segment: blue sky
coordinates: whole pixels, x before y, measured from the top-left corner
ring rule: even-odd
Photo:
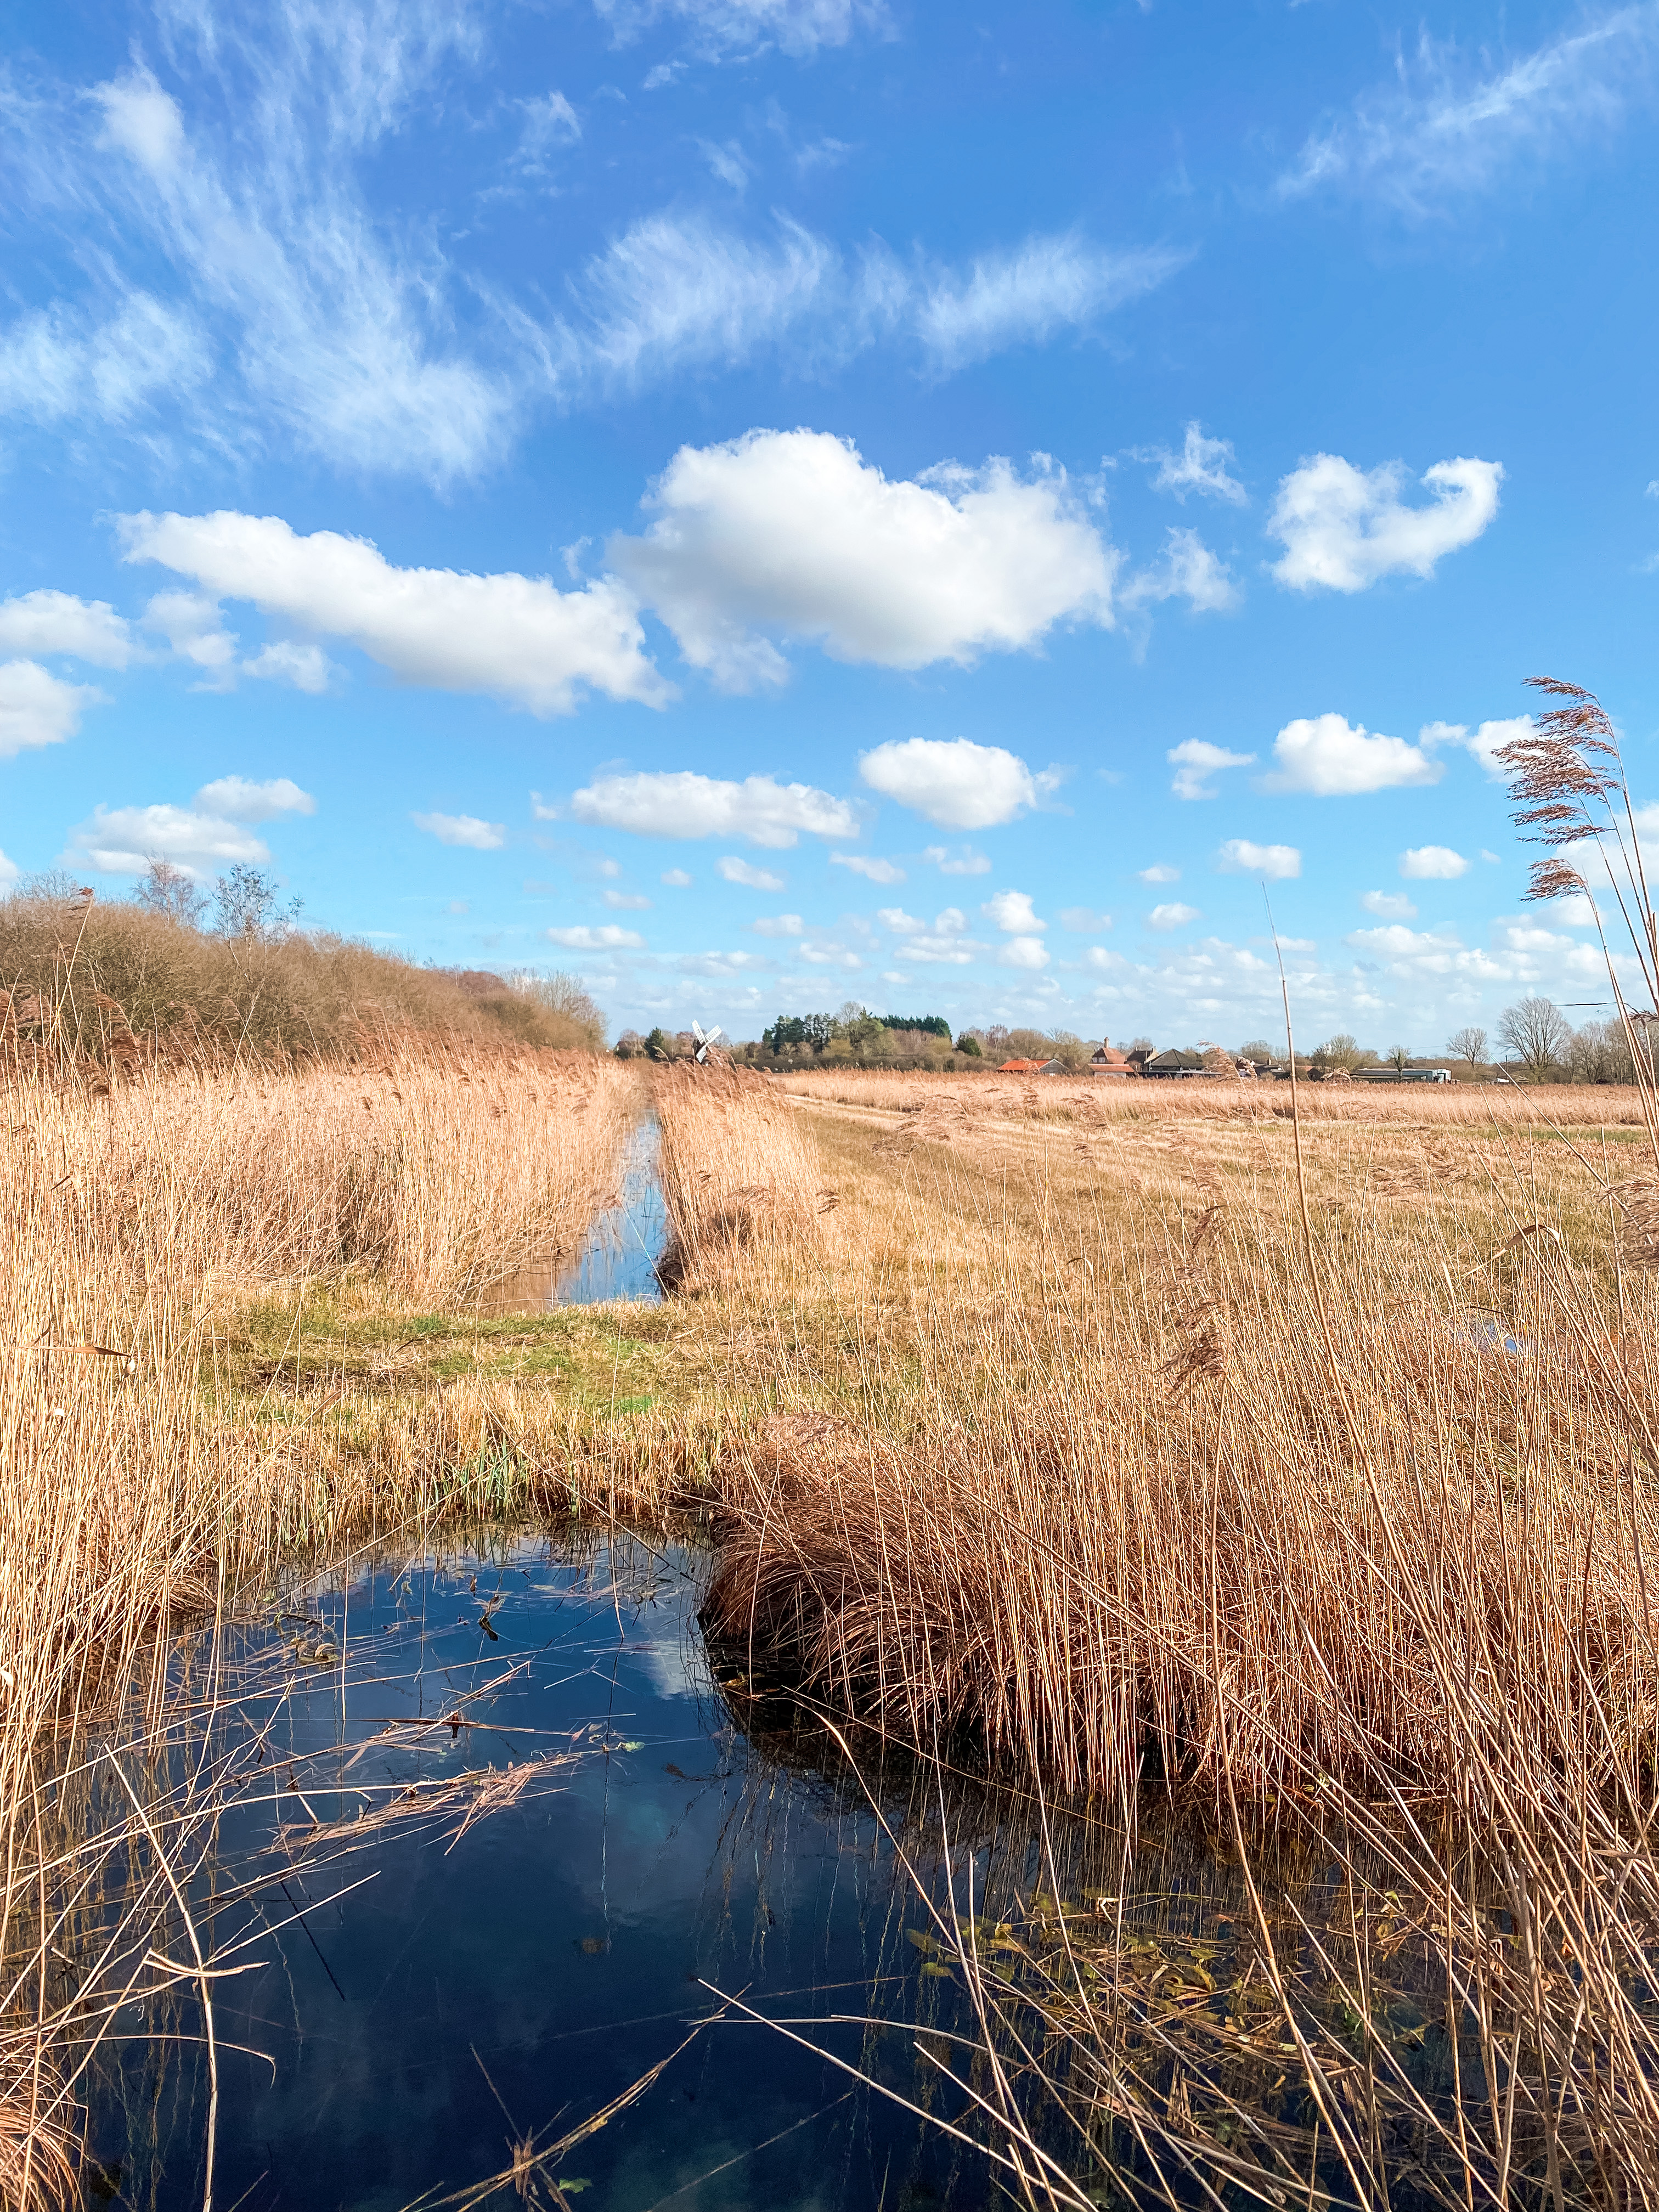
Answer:
[[[444,964],[571,969],[622,1025],[716,1018],[734,1033],[839,1000],[1171,1042],[1273,1035],[1278,1007],[1265,879],[1304,1040],[1339,1029],[1426,1051],[1532,989],[1574,1003],[1607,997],[1583,907],[1533,908],[1490,754],[1528,711],[1529,673],[1589,684],[1620,721],[1636,795],[1659,829],[1650,612],[1659,584],[1659,440],[1653,429],[1656,5],[1363,8],[1345,0],[1042,0],[976,9],[884,0],[529,0],[519,4],[162,5],[15,7],[5,48],[0,327],[0,878],[60,864],[117,895],[153,853],[211,878],[236,858],[272,866],[317,922]]]

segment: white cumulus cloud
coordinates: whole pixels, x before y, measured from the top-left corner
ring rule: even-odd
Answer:
[[[1162,447],[1132,448],[1131,458],[1141,462],[1158,461],[1158,471],[1152,481],[1152,489],[1170,492],[1184,503],[1188,492],[1195,492],[1244,506],[1249,500],[1243,485],[1228,472],[1235,459],[1231,441],[1206,437],[1198,421],[1187,423],[1182,450],[1178,455]]]
[[[143,618],[145,626],[164,635],[172,652],[203,672],[202,681],[194,688],[210,691],[234,689],[238,639],[224,628],[218,600],[214,597],[190,591],[171,591],[155,595],[147,605]]]
[[[609,951],[642,948],[646,940],[638,933],[616,925],[550,927],[545,933],[549,939],[568,951]]]
[[[792,938],[802,936],[804,929],[803,918],[798,915],[786,913],[774,916],[759,917],[750,925],[755,933],[769,938]]]
[[[860,825],[856,807],[805,783],[780,784],[771,775],[752,775],[740,781],[714,779],[689,771],[603,775],[573,795],[568,811],[576,820],[650,836],[681,838],[739,836],[753,844],[773,848],[792,848],[802,832],[832,839],[857,836]]]
[[[194,803],[198,809],[220,817],[243,822],[262,822],[291,813],[311,815],[316,811],[316,799],[288,777],[258,781],[232,775],[208,783],[197,793]]]
[[[56,677],[33,659],[19,659],[0,663],[0,758],[9,758],[24,750],[67,740],[77,732],[82,714],[92,706],[109,703],[106,696],[94,687],[75,684]]]
[[[784,889],[787,878],[775,872],[755,866],[736,856],[722,856],[715,862],[716,872],[726,882],[747,888],[764,891],[775,891]]]
[[[614,538],[608,551],[613,565],[672,629],[687,659],[732,690],[784,681],[787,665],[770,635],[816,641],[836,659],[910,670],[943,660],[968,664],[984,651],[1030,648],[1063,619],[1112,624],[1111,589],[1119,556],[1105,545],[1059,471],[1021,479],[1006,461],[992,460],[976,472],[944,464],[915,481],[890,480],[847,442],[823,432],[755,430],[723,446],[681,448],[648,496],[655,518],[642,538]]]
[[[483,851],[500,849],[505,843],[505,826],[467,815],[451,815],[441,812],[413,813],[410,817],[416,827],[447,845]]]
[[[1433,496],[1427,505],[1408,506],[1401,496],[1409,474],[1403,463],[1391,461],[1366,473],[1340,456],[1319,453],[1283,479],[1267,527],[1286,548],[1273,572],[1279,583],[1303,591],[1322,587],[1351,594],[1395,572],[1429,578],[1441,558],[1477,540],[1496,516],[1504,471],[1500,464],[1462,458],[1437,463],[1425,471],[1421,483]]]
[[[1000,930],[1011,935],[1042,932],[1048,924],[1035,915],[1031,896],[1023,891],[1006,890],[995,894],[981,906],[981,912]]]
[[[693,881],[692,876],[682,870],[672,869],[662,873],[659,879],[665,885],[676,889],[690,887]]]
[[[1475,759],[1492,781],[1502,783],[1508,780],[1509,771],[1497,757],[1498,748],[1534,733],[1534,726],[1529,715],[1485,720],[1472,731],[1465,725],[1438,721],[1426,725],[1419,731],[1419,743],[1426,749],[1446,744],[1464,749]]]
[[[476,575],[447,569],[396,568],[369,541],[323,531],[301,537],[282,518],[225,511],[200,516],[140,513],[121,518],[125,557],[153,562],[189,576],[214,598],[239,599],[323,635],[352,642],[403,682],[443,690],[487,693],[541,715],[571,713],[585,690],[658,707],[674,694],[647,655],[635,603],[623,586],[607,577],[567,593],[547,580],[512,573]]]
[[[1181,872],[1179,867],[1168,863],[1158,863],[1139,872],[1139,880],[1155,885],[1173,883],[1180,880]],[[1233,760],[1231,757],[1228,764],[1240,765],[1251,759],[1255,756],[1243,756]]]
[[[988,856],[966,845],[955,854],[944,846],[930,846],[925,849],[924,856],[936,866],[941,873],[954,875],[981,875],[990,872],[992,864]]]
[[[1281,729],[1275,740],[1276,770],[1261,781],[1262,789],[1327,796],[1361,794],[1396,787],[1424,787],[1438,782],[1443,773],[1443,764],[1402,738],[1370,732],[1332,712],[1319,716],[1293,720]]]
[[[1399,921],[1409,921],[1415,918],[1418,910],[1408,896],[1403,894],[1392,894],[1378,890],[1370,890],[1361,895],[1359,902],[1366,911],[1383,920]]]
[[[1162,902],[1154,907],[1146,916],[1149,926],[1157,930],[1168,930],[1176,928],[1200,918],[1199,910],[1180,902]]]
[[[915,738],[886,742],[860,757],[860,775],[870,787],[944,826],[968,830],[983,829],[1007,823],[1038,803],[1054,789],[1059,779],[1051,771],[1034,775],[1024,761],[1007,750],[960,738],[948,740]],[[965,867],[951,872],[980,872]]]
[[[878,908],[877,918],[889,932],[902,935],[921,933],[927,932],[927,925],[923,920],[911,915],[901,907]]]
[[[1126,607],[1138,609],[1176,598],[1186,599],[1194,612],[1227,611],[1238,605],[1241,594],[1225,563],[1207,547],[1195,530],[1183,528],[1169,528],[1163,559],[1152,567],[1138,572],[1125,583],[1120,596]]]
[[[906,872],[895,862],[883,858],[833,853],[830,856],[830,865],[841,866],[875,884],[887,886],[906,881]]]
[[[1301,875],[1302,856],[1298,848],[1283,844],[1261,844],[1244,839],[1226,840],[1218,851],[1215,866],[1222,872],[1249,873],[1273,880],[1295,879]]]
[[[1402,852],[1399,859],[1399,872],[1404,878],[1423,880],[1454,880],[1466,874],[1471,864],[1468,860],[1453,849],[1442,846],[1426,845]]]
[[[1171,784],[1172,794],[1183,800],[1209,799],[1218,795],[1212,779],[1218,771],[1252,764],[1257,757],[1253,753],[1236,753],[1205,740],[1188,740],[1168,750],[1166,759],[1178,770]],[[1149,872],[1142,878],[1150,881],[1175,879],[1152,876]]]
[[[141,651],[128,624],[106,601],[89,602],[57,590],[41,589],[0,602],[0,650],[27,655],[57,654],[114,669],[125,669]]]
[[[325,654],[318,646],[283,639],[265,644],[259,652],[240,664],[241,673],[258,678],[286,682],[307,694],[319,695],[326,690],[332,667]]]
[[[643,894],[630,894],[607,888],[602,893],[603,902],[613,910],[642,911],[649,909],[652,904],[650,898]]]
[[[1001,948],[999,957],[1001,964],[1030,971],[1040,970],[1047,967],[1052,956],[1040,937],[1018,934],[1009,939]]]
[[[164,859],[198,879],[236,862],[260,866],[270,859],[268,847],[250,825],[290,815],[315,813],[315,799],[288,777],[258,781],[232,775],[204,785],[188,807],[164,804],[112,809],[99,805],[91,818],[71,831],[69,857],[107,872],[142,873],[154,858]]]
[[[177,103],[162,89],[149,70],[136,70],[125,77],[95,86],[92,95],[105,114],[103,142],[126,153],[155,175],[161,175],[173,167],[184,149],[183,119]]]

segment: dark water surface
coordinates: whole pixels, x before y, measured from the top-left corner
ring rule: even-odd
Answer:
[[[233,1686],[244,1782],[191,1885],[198,1925],[221,1961],[267,1963],[215,1986],[220,2072],[215,2206],[387,2211],[471,2188],[509,2166],[515,2140],[548,2145],[620,2095],[718,2008],[699,1978],[774,2014],[822,2023],[830,2014],[931,2014],[950,2001],[902,1931],[919,1915],[874,1820],[823,1781],[755,1747],[737,1728],[696,1629],[696,1559],[623,1538],[574,1547],[530,1534],[484,1555],[392,1560],[282,1595],[269,1623],[235,1631],[216,1654]],[[714,2212],[764,2207],[845,2212],[988,2202],[984,2162],[763,2026],[705,2027],[638,2100],[526,2185],[529,2203]],[[203,2203],[207,2083],[199,2002],[188,1984],[146,2014],[130,2008],[91,2087],[92,2142],[118,2203],[168,2212]],[[909,2035],[807,2024],[802,2033],[929,2097]],[[334,1824],[362,1814],[372,1826],[345,1850]],[[517,1796],[492,1811],[479,1802],[478,1784]],[[253,1895],[211,1909],[244,1876]],[[525,2202],[510,2184],[476,2202]]]

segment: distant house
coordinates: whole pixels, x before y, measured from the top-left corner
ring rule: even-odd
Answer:
[[[1090,1071],[1093,1077],[1127,1078],[1139,1077],[1142,1070],[1132,1063],[1126,1055],[1103,1042],[1091,1056]]]
[[[1060,1063],[1054,1060],[1042,1061],[1033,1059],[1012,1059],[1000,1066],[997,1072],[1020,1074],[1034,1074],[1060,1073]]]
[[[1200,1077],[1205,1073],[1203,1057],[1197,1052],[1172,1048],[1152,1055],[1146,1061],[1143,1072],[1147,1077],[1169,1079]]]

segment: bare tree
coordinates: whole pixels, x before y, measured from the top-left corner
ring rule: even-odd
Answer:
[[[1468,1064],[1472,1078],[1478,1066],[1486,1060],[1488,1043],[1487,1033],[1479,1026],[1471,1024],[1460,1029],[1448,1039],[1446,1052]]]
[[[1360,1058],[1360,1049],[1355,1038],[1350,1033],[1338,1032],[1316,1048],[1311,1058],[1318,1066],[1352,1066]]]
[[[215,890],[216,929],[222,937],[269,941],[284,937],[294,928],[302,902],[295,897],[283,908],[275,878],[248,863],[238,862],[217,879]]]
[[[1534,1080],[1542,1080],[1551,1066],[1559,1064],[1571,1036],[1569,1024],[1553,1001],[1546,997],[1531,996],[1506,1009],[1499,1021],[1499,1038],[1510,1053],[1525,1066]]]
[[[136,902],[151,912],[164,915],[191,928],[199,928],[210,902],[189,872],[156,854],[149,855],[147,870],[133,893]]]
[[[1385,1056],[1385,1063],[1395,1070],[1398,1077],[1401,1077],[1410,1064],[1412,1054],[1409,1048],[1403,1044],[1397,1043],[1390,1047]]]

